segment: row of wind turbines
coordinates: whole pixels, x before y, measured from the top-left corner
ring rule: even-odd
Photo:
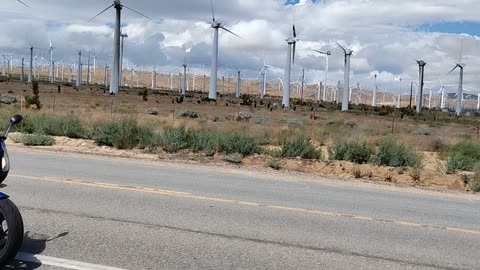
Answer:
[[[113,43],[113,52],[109,90],[110,94],[117,94],[121,85],[122,71],[122,63],[123,41],[128,35],[121,33],[121,19],[122,9],[127,9],[150,20],[151,18],[122,4],[120,0],[115,0],[112,4],[93,17],[89,22],[101,15],[111,8],[115,8],[115,19]],[[296,28],[293,24],[292,31],[292,35],[285,40],[287,43],[287,53],[285,70],[282,85],[283,91],[282,106],[286,107],[290,107],[291,87],[291,75],[292,65],[295,64],[296,46],[298,41]],[[210,78],[218,78],[218,64],[219,30],[221,29],[239,38],[241,37],[225,27],[215,16],[213,0],[211,0],[212,21],[211,26],[213,30],[212,55],[211,64]],[[344,74],[342,104],[342,111],[348,111],[350,102],[352,90],[350,86],[350,61],[353,54],[353,50],[335,41],[338,46],[344,53]],[[424,88],[425,84],[424,80],[426,61],[412,58],[418,64],[419,70],[417,87],[416,102],[416,109],[419,114],[423,110]],[[447,75],[447,76],[454,72],[458,67],[459,71],[459,79],[458,90],[456,96],[456,102],[455,111],[458,116],[462,113],[463,97],[463,71],[465,64],[462,63],[462,56],[459,61],[455,66]],[[324,56],[326,60],[325,67],[325,81],[319,84],[317,98],[319,102],[327,99],[328,76],[328,68],[329,58],[332,54],[331,51],[325,51],[313,49],[311,50]],[[50,66],[49,79],[52,83],[55,78],[55,64],[53,54],[55,47],[49,38],[50,47],[48,51],[50,58]],[[259,74],[262,78],[262,89],[260,95],[261,99],[266,95],[267,75],[267,71],[269,67],[264,59],[264,64]],[[187,75],[187,52],[186,52],[183,67],[183,79],[180,86],[181,94],[185,95]],[[217,99],[217,79],[211,79],[208,94],[209,99]],[[82,62],[81,53],[79,51],[77,83],[77,87],[82,84]],[[28,77],[28,82],[31,83],[33,75],[33,51],[34,47],[30,45],[30,67]],[[372,99],[372,106],[377,106],[377,74],[374,75],[375,83]],[[241,80],[240,70],[238,70],[236,93],[237,98],[240,94],[240,88]],[[442,87],[441,106],[444,106],[446,97],[445,87],[442,82]],[[341,87],[340,81],[334,89],[334,99],[337,99]],[[152,87],[156,85],[156,69],[152,73]],[[362,92],[359,85],[357,85],[357,104]],[[105,68],[105,84],[108,85],[108,65]],[[90,74],[90,56],[87,64],[88,72]],[[27,7],[30,7],[22,1],[16,0]],[[397,99],[397,104],[400,104],[400,94]],[[132,78],[134,73],[132,68]]]

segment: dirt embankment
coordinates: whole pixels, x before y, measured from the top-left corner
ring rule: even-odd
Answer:
[[[312,176],[322,176],[345,180],[358,179],[375,183],[390,184],[405,186],[412,186],[437,190],[468,191],[468,185],[462,180],[465,173],[460,172],[456,174],[445,174],[445,162],[440,160],[436,153],[424,152],[424,158],[423,167],[420,172],[420,178],[416,177],[414,169],[383,167],[367,164],[358,165],[351,162],[339,161],[311,161],[299,159],[284,159],[280,161],[280,171],[298,172]],[[33,149],[73,153],[78,153],[114,157],[118,157],[154,161],[187,161],[198,164],[207,165],[228,165],[220,154],[212,157],[206,157],[202,154],[185,151],[175,154],[163,152],[159,154],[151,154],[139,149],[129,150],[120,150],[104,146],[97,146],[92,140],[74,139],[63,137],[55,137],[55,146],[35,147]],[[261,173],[273,173],[273,169],[268,168],[268,163],[272,158],[268,156],[255,154],[244,159],[241,166],[245,168],[253,169]],[[22,144],[13,142],[18,134],[13,133],[7,143],[24,148]]]

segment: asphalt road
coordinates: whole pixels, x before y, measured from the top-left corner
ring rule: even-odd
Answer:
[[[150,162],[96,158],[87,156],[38,153],[22,149],[10,148],[11,173],[2,192],[8,193],[23,213],[26,233],[22,252],[10,268],[27,269],[281,269],[480,269],[480,197],[436,195],[368,187],[299,180],[292,176],[278,178],[258,175],[254,172],[232,173],[219,168],[207,169],[190,165],[160,165]]]

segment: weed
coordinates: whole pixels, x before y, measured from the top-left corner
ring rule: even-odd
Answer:
[[[362,178],[362,172],[360,168],[356,167],[354,167],[353,172],[354,177],[358,179],[358,178]]]
[[[281,161],[278,159],[274,158],[269,160],[267,166],[275,170],[279,170],[281,167]]]
[[[222,153],[227,154],[238,153],[246,156],[250,155],[254,153],[258,150],[258,143],[255,137],[251,135],[244,133],[236,132],[231,133],[220,133],[218,141],[218,151]]]

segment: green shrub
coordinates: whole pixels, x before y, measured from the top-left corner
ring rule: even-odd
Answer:
[[[366,142],[348,141],[338,141],[334,146],[329,148],[329,155],[330,159],[335,160],[342,160],[354,162],[359,164],[363,164],[368,162],[374,153],[373,148],[369,146]]]
[[[139,137],[139,127],[135,119],[131,118],[125,118],[118,121],[112,121],[105,124],[95,126],[92,133],[92,137],[97,145],[101,145],[112,146],[118,149],[132,149],[139,145],[140,142]]]
[[[300,127],[303,126],[303,122],[300,120],[296,118],[283,118],[285,119],[281,119],[281,123],[284,123],[288,125],[289,127],[294,128]]]
[[[243,159],[244,158],[242,154],[237,153],[233,153],[233,154],[226,155],[224,158],[224,160],[229,162],[231,163],[238,164],[242,163]]]
[[[472,183],[470,185],[471,190],[474,192],[480,192],[480,180],[474,180],[476,181],[472,181]]]
[[[423,159],[422,155],[416,152],[412,147],[396,142],[392,139],[385,139],[381,141],[378,149],[376,155],[372,156],[372,162],[378,165],[388,166],[395,167],[411,167],[420,166]]]
[[[282,149],[280,155],[282,157],[300,157],[306,159],[321,159],[321,152],[316,150],[312,143],[307,139],[303,137],[299,137],[297,138],[283,141],[282,146],[281,144]]]
[[[153,152],[155,149],[159,144],[160,137],[159,134],[155,133],[154,129],[150,126],[145,125],[143,126],[139,126],[137,131],[138,141],[138,148],[143,149],[145,149],[150,152]]]
[[[88,129],[84,127],[81,121],[76,115],[70,114],[65,116],[57,115],[50,115],[42,114],[40,115],[31,115],[25,118],[25,120],[21,127],[21,131],[28,133],[39,133],[54,136],[63,136],[71,138],[87,138],[89,134]]]
[[[41,134],[35,133],[33,134],[22,134],[20,140],[20,142],[27,146],[50,146],[54,144],[55,142],[54,138],[52,136]]]
[[[219,134],[218,143],[218,151],[222,153],[227,154],[238,153],[244,155],[242,156],[247,156],[252,154],[256,152],[258,148],[258,142],[254,136],[248,134],[237,132],[231,133],[223,133]]]
[[[190,135],[190,146],[193,151],[204,151],[207,156],[211,156],[215,154],[217,150],[218,140],[218,133],[214,130],[199,130],[197,131],[192,131]]]
[[[254,119],[254,123],[257,124],[265,124],[267,122],[268,118],[264,116],[255,116]]]
[[[473,171],[475,166],[480,160],[480,144],[473,142],[464,141],[456,144],[448,151],[447,156],[447,171],[451,173],[457,170]]]
[[[178,127],[166,127],[163,132],[160,138],[160,144],[165,151],[172,153],[177,152],[180,150],[188,148],[190,145],[190,138],[189,133],[186,127],[182,125]]]

